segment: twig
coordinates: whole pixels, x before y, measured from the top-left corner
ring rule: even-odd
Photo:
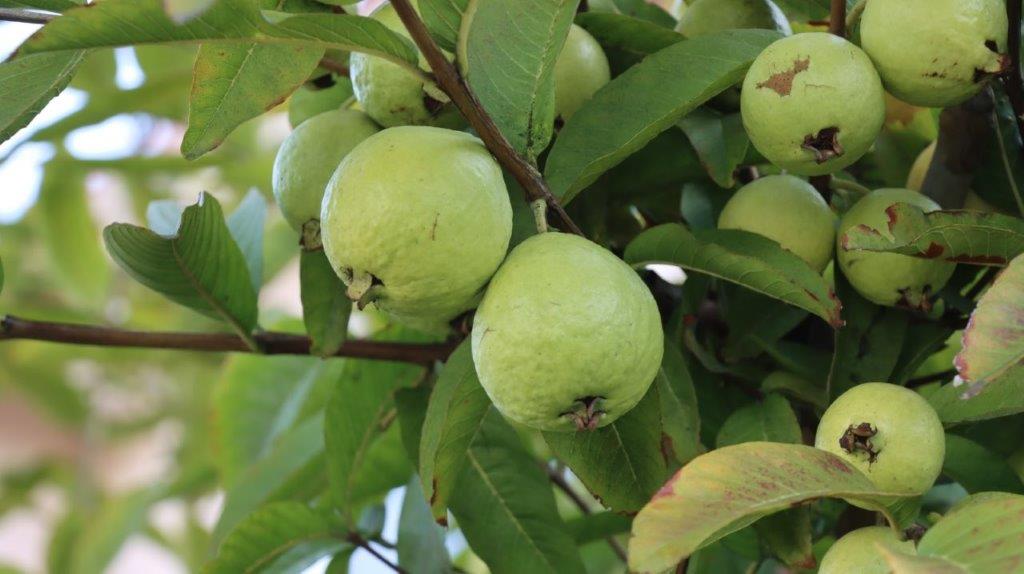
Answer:
[[[951,379],[959,373],[954,369],[947,370],[927,375],[911,379],[906,382],[905,386],[909,388],[914,388],[935,382],[943,381]]]
[[[852,8],[848,12],[845,23],[847,31],[848,30],[853,27],[859,20],[866,6],[866,0],[858,0]]]
[[[434,73],[439,88],[447,94],[465,117],[500,164],[511,173],[523,188],[531,201],[542,199],[557,216],[564,228],[579,235],[583,235],[556,198],[552,195],[539,171],[516,152],[481,105],[465,80],[432,39],[424,24],[408,0],[392,0],[392,4],[411,37],[423,54]]]
[[[398,574],[406,574],[406,570],[393,563],[381,554],[375,549],[361,536],[356,533],[352,533],[348,536],[348,540],[353,544],[365,550],[378,560]]]
[[[0,342],[7,340],[33,340],[78,345],[137,348],[187,350],[202,352],[252,352],[240,336],[224,333],[144,332],[97,326],[26,320],[8,316],[0,320]],[[355,340],[345,342],[335,356],[414,363],[428,365],[437,360],[444,360],[454,348],[451,343],[429,344],[397,343]],[[265,355],[310,355],[311,340],[305,336],[277,332],[260,332],[253,336]]]
[[[35,24],[46,24],[57,16],[56,15],[38,12],[32,10],[12,9],[0,8],[0,21],[4,21]]]
[[[831,0],[829,28],[830,33],[841,37],[845,37],[846,23],[846,0]]]
[[[319,62],[319,66],[330,71],[336,75],[346,77],[350,76],[348,67],[339,62],[327,57],[323,57]]]
[[[1020,1],[1010,0],[1005,3],[1009,23],[1007,48],[1009,53],[1010,63],[1009,67],[1002,79],[1008,98],[1013,109],[1016,122],[1020,135],[1024,140],[1024,81],[1021,76],[1020,66],[1022,5]]]
[[[588,504],[568,483],[565,479],[561,470],[545,465],[545,469],[552,483],[554,484],[568,496],[581,511],[584,515],[590,515],[592,512]],[[606,541],[619,558],[624,562],[628,562],[627,553],[620,543],[612,537],[607,537]]]

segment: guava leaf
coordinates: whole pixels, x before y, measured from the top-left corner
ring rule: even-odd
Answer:
[[[798,375],[787,372],[776,372],[771,374],[762,381],[761,391],[766,394],[777,393],[792,397],[798,400],[812,405],[820,409],[825,409],[828,404],[825,395],[825,389],[820,385],[814,383]]]
[[[442,48],[451,52],[456,52],[463,15],[469,4],[469,0],[419,0],[418,5],[420,15],[424,23],[434,39]]]
[[[237,126],[279,105],[295,90],[303,84],[316,67],[324,52],[322,47],[298,45],[266,45],[255,42],[201,45],[195,64],[190,100],[188,127],[181,144],[182,155],[188,159],[195,159],[219,146]]]
[[[81,5],[82,2],[78,2],[70,0],[0,0],[0,7],[7,8],[13,8],[36,9],[52,12],[62,12],[67,9]]]
[[[47,103],[67,86],[87,52],[77,50],[55,54],[41,54],[25,58],[21,58],[0,63],[0,101],[5,102],[0,108],[0,143],[2,143],[28,124],[44,108]]]
[[[880,491],[866,476],[833,454],[805,445],[751,442],[714,450],[693,460],[670,479],[635,518],[629,546],[629,566],[631,571],[656,573],[669,569],[694,552],[773,513],[822,497],[838,497],[855,500],[882,512],[891,520],[885,497],[899,497],[900,493]]]
[[[759,537],[768,547],[773,555],[777,556],[783,563],[792,568],[806,569],[813,568],[816,564],[812,543],[811,509],[805,506],[800,506],[769,515],[756,522],[753,526]]]
[[[198,16],[211,7],[215,0],[163,0],[165,13],[176,23],[184,23]]]
[[[554,124],[554,64],[563,46],[579,0],[559,0],[536,3],[525,3],[518,0],[470,0],[460,31],[458,58],[463,73],[480,102],[515,150],[533,161],[549,144]]]
[[[234,211],[227,218],[228,229],[245,258],[254,290],[259,291],[263,280],[264,225],[266,218],[266,201],[258,190],[252,189],[246,195]]]
[[[303,312],[303,318],[307,333],[312,341],[311,352],[321,357],[328,357],[336,354],[347,338],[348,324],[353,302],[346,296],[344,285],[333,269],[322,250],[310,251],[303,250],[300,255],[300,289]]]
[[[672,29],[676,24],[675,19],[662,8],[645,0],[611,0],[599,4],[595,1],[589,10],[596,12],[600,9],[607,10],[611,13],[621,14],[653,23],[663,28]]]
[[[1002,266],[1024,251],[1024,220],[1000,214],[964,210],[924,212],[921,208],[905,203],[898,203],[887,208],[889,237],[865,225],[856,226],[845,233],[841,241],[844,249],[893,252],[925,258],[972,264]]]
[[[414,475],[407,484],[403,498],[398,528],[397,549],[399,565],[411,571],[442,574],[453,572],[449,555],[445,546],[445,531],[434,522],[429,505],[424,498],[419,477]]]
[[[543,436],[557,458],[565,462],[573,472],[603,505],[617,512],[634,513],[640,509],[667,478],[669,471],[661,448],[662,432],[662,419],[659,386],[653,385],[636,406],[614,422],[593,431],[579,432],[544,432]]]
[[[816,273],[797,256],[781,248],[776,242],[755,234],[736,230],[703,230],[692,232],[678,224],[665,224],[644,231],[629,244],[624,259],[636,268],[653,263],[667,263],[722,279],[806,310],[822,318],[834,328],[841,325],[839,301],[820,274]]]
[[[948,425],[979,421],[1008,416],[1024,412],[1024,377],[1014,376],[1001,378],[998,384],[989,385],[979,394],[972,395],[967,393],[967,387],[947,384],[925,396],[936,411],[943,423]]]
[[[728,325],[728,334],[720,352],[724,360],[731,363],[761,355],[765,350],[766,345],[774,343],[788,333],[807,317],[807,312],[775,299],[769,298],[738,286],[728,285],[723,288],[721,296],[723,300],[723,317]]]
[[[678,125],[688,137],[710,178],[720,187],[729,189],[735,185],[734,171],[745,159],[750,143],[739,113],[723,114],[709,108],[698,108],[680,120]]]
[[[694,109],[741,79],[752,61],[765,47],[780,37],[777,33],[763,30],[735,30],[701,37],[675,44],[656,52],[611,81],[578,110],[562,129],[547,159],[545,174],[554,195],[566,203],[603,173],[631,155]]]
[[[582,546],[586,543],[629,532],[633,518],[610,511],[600,511],[590,514],[577,516],[566,520],[566,526],[576,543]]]
[[[605,49],[612,48],[637,56],[645,56],[654,53],[671,45],[686,40],[683,36],[671,29],[653,23],[649,21],[617,13],[590,11],[576,15],[575,23],[589,32]]]
[[[433,388],[425,386],[418,386],[410,388],[397,390],[394,396],[397,416],[400,425],[401,437],[407,456],[417,471],[417,479],[420,466],[419,457],[419,451],[422,440],[422,433],[430,396]],[[421,481],[420,490],[423,490]]]
[[[717,435],[716,444],[718,448],[749,442],[763,441],[781,443],[800,444],[802,436],[795,413],[787,400],[780,395],[770,394],[761,402],[743,407],[733,413],[725,422]]]
[[[1005,457],[1001,456],[982,445],[967,438],[948,433],[946,433],[946,454],[943,465],[943,474],[955,480],[970,493],[993,491],[1010,492],[1024,494],[1024,486],[1020,478],[1007,462]]]
[[[662,449],[672,451],[664,453],[670,458],[670,468],[674,469],[677,464],[685,464],[703,452],[704,448],[700,441],[700,413],[694,384],[682,354],[673,341],[666,337],[665,346],[662,362],[654,383],[658,390],[661,406]],[[671,458],[677,463],[672,465]]]
[[[981,162],[970,174],[971,189],[983,199],[999,209],[1011,214],[1024,214],[1024,192],[1020,189],[1024,183],[1024,148],[1014,111],[1005,90],[999,88],[997,83],[991,91],[985,90],[986,95],[991,98],[992,108],[987,117],[988,130],[984,134],[984,140],[973,144],[980,148],[979,154]]]
[[[100,507],[77,536],[70,553],[70,572],[103,572],[127,539],[145,525],[151,507],[164,496],[165,488],[161,485],[130,492],[107,502]]]
[[[908,324],[905,340],[895,369],[887,380],[892,384],[903,385],[916,374],[921,366],[932,356],[944,348],[954,329],[940,322],[920,321],[915,321]]]
[[[219,203],[210,195],[203,193],[196,204],[184,210],[177,233],[172,236],[163,236],[141,227],[119,223],[108,226],[104,231],[104,238],[111,257],[133,278],[170,299],[205,315],[227,322],[253,348],[257,348],[251,336],[257,320],[257,299],[245,258],[229,232]]]

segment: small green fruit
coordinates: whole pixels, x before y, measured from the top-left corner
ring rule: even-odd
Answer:
[[[610,70],[607,58],[599,43],[584,29],[572,23],[564,45],[556,61],[554,70],[555,96],[555,115],[564,121],[568,120],[593,94],[610,81]]]
[[[739,189],[727,202],[719,218],[718,227],[722,229],[741,229],[762,235],[777,242],[784,248],[799,256],[815,270],[820,273],[832,259],[836,224],[836,217],[822,197],[813,186],[798,178],[786,175],[774,175],[760,178]]]
[[[316,115],[311,121],[304,122],[296,128],[280,146],[273,166],[272,179],[273,194],[284,217],[291,227],[301,232],[306,222],[320,219],[321,205],[327,183],[344,157],[361,142],[379,131],[379,127],[363,113],[350,110],[336,110]]]
[[[562,431],[597,428],[609,424],[634,407],[647,391],[658,371],[663,353],[663,335],[658,308],[647,286],[631,268],[608,251],[587,240],[573,235],[551,232],[532,237],[516,247],[494,277],[475,316],[472,334],[473,358],[480,381],[496,407],[509,419],[539,430]]]
[[[289,122],[293,129],[311,117],[326,112],[340,109],[354,97],[351,82],[348,78],[334,78],[334,83],[328,87],[318,88],[307,85],[299,88],[289,99],[288,112]]]
[[[501,169],[477,138],[467,134],[442,128],[409,126],[387,129],[365,140],[344,159],[328,185],[322,208],[322,242],[329,261],[347,286],[349,297],[363,305],[371,301],[398,321],[414,327],[435,329],[476,303],[483,288],[505,256],[512,230],[512,212]]]
[[[981,90],[986,81],[1007,69],[1010,60],[1006,54],[1008,25],[1004,0],[869,0],[862,15],[860,31],[862,46],[875,64],[887,90],[900,99],[915,105],[933,107],[946,107],[965,101]]]
[[[744,80],[741,97],[741,108],[743,123],[755,148],[771,162],[797,175],[820,175],[834,172],[850,165],[866,153],[878,135],[885,118],[885,99],[881,83],[868,57],[852,43],[828,33],[802,33],[774,42],[755,59]]]
[[[791,33],[789,23],[779,8],[770,0],[698,0],[689,6],[679,19],[676,30],[684,36],[691,38],[730,29],[774,29],[787,35]]]
[[[854,226],[865,226],[889,237],[887,208],[896,203],[909,203],[930,212],[940,207],[928,197],[907,189],[878,189],[862,198],[841,218],[837,238],[838,262],[843,273],[858,292],[867,299],[880,305],[893,306],[903,306],[927,311],[931,306],[930,298],[946,284],[955,269],[956,264],[934,259],[917,258],[901,254],[846,250],[843,246],[843,235]]]
[[[901,386],[884,383],[864,383],[854,387],[835,400],[822,417],[816,433],[815,446],[838,456],[860,470],[880,489],[885,492],[910,496],[923,493],[932,486],[941,471],[945,452],[944,430],[936,413],[926,400],[913,391]]]
[[[822,560],[818,570],[819,574],[888,574],[892,571],[879,547],[880,546],[892,551],[908,554],[916,554],[916,549],[912,541],[901,541],[890,527],[871,526],[849,532],[832,545]]]

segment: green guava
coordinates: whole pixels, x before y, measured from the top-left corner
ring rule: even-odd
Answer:
[[[293,229],[302,232],[306,224],[312,220],[319,220],[325,188],[332,175],[345,156],[362,141],[379,131],[379,127],[363,113],[351,110],[335,110],[319,114],[299,125],[281,144],[274,162],[272,174],[272,190],[277,203],[285,219]]]
[[[402,66],[382,58],[354,51],[349,58],[350,73],[356,97],[366,113],[382,126],[389,127],[405,125],[430,125],[444,127],[459,127],[462,123],[461,117],[451,103],[442,103],[426,91],[424,81]],[[409,37],[397,13],[391,5],[386,2],[371,15],[393,31]],[[425,59],[420,54],[420,67],[426,71],[427,65]]]
[[[818,574],[888,574],[892,571],[879,547],[906,554],[917,554],[913,541],[901,541],[890,527],[873,526],[858,529],[848,533],[835,542],[829,549],[820,563]]]
[[[741,229],[762,235],[777,242],[784,248],[799,256],[820,274],[832,258],[836,225],[836,217],[817,190],[805,181],[790,175],[773,175],[760,178],[740,188],[727,202],[719,218],[718,225],[719,229]]]
[[[980,91],[988,80],[1008,69],[1009,59],[1006,54],[1008,25],[1004,0],[869,0],[861,18],[860,33],[862,46],[874,63],[888,91],[898,98],[911,104],[930,107],[947,107],[965,101]]]
[[[333,83],[323,88],[307,85],[301,87],[293,93],[289,100],[288,109],[288,117],[290,125],[294,128],[313,116],[326,112],[342,109],[344,105],[352,99],[354,95],[350,79],[341,77],[332,79]]]
[[[761,52],[748,71],[742,87],[741,106],[743,124],[755,148],[772,163],[797,175],[820,175],[834,172],[852,164],[868,151],[878,135],[885,119],[885,99],[880,80],[870,60],[858,47],[839,37],[826,33],[802,33],[778,40]]]
[[[679,19],[676,30],[684,36],[691,38],[730,29],[773,29],[788,35],[791,31],[789,23],[782,11],[770,0],[698,0],[688,6]]]
[[[921,191],[926,176],[934,155],[936,147],[936,142],[932,142],[929,146],[924,149],[915,160],[912,166],[907,179],[906,187],[911,190],[916,191]],[[962,208],[966,210],[978,211],[990,213],[994,213],[1000,211],[996,207],[986,201],[978,195],[972,190],[968,190]]]
[[[885,188],[874,191],[860,199],[841,219],[836,241],[840,268],[853,287],[865,298],[880,305],[891,306],[902,306],[927,311],[931,306],[931,299],[947,282],[955,269],[955,264],[935,259],[918,258],[900,254],[890,253],[848,250],[843,247],[843,235],[854,226],[865,226],[891,238],[888,226],[889,218],[886,209],[896,203],[909,203],[929,212],[940,209],[936,203],[922,194],[906,189]]]
[[[945,440],[943,427],[936,413],[926,400],[914,391],[901,386],[885,383],[865,383],[856,386],[844,393],[831,404],[822,417],[816,433],[815,446],[838,456],[860,470],[883,492],[910,496],[921,494],[931,487],[941,471],[945,452]]]
[[[610,252],[583,238],[573,235],[551,232],[531,237],[516,247],[495,275],[476,314],[472,332],[472,351],[477,374],[485,390],[500,412],[513,421],[539,430],[562,431],[598,428],[609,424],[634,407],[647,391],[659,369],[663,351],[663,335],[658,308],[651,293],[636,272]]]
[[[599,43],[584,29],[572,23],[562,49],[555,63],[554,71],[555,95],[555,115],[564,121],[568,120],[595,92],[610,81],[610,70],[607,58]]]
[[[400,322],[416,327],[434,330],[477,303],[483,288],[506,255],[512,228],[511,205],[500,167],[477,138],[465,133],[427,126],[407,126],[387,129],[365,140],[347,155],[328,184],[321,214],[322,242],[328,259],[347,287],[349,297],[363,306],[370,302]]]

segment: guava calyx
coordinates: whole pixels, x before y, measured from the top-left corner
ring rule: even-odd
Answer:
[[[922,313],[930,313],[933,307],[933,303],[930,296],[932,291],[932,286],[928,284],[919,289],[909,288],[898,289],[901,298],[897,301],[896,306],[906,308],[913,311],[918,311]]]
[[[362,310],[371,303],[380,298],[384,284],[378,277],[369,272],[356,270],[346,267],[341,270],[343,282],[347,285],[346,296],[357,305],[358,310]]]
[[[316,251],[322,249],[321,231],[319,219],[311,219],[302,225],[300,241],[300,245],[304,251]]]
[[[852,454],[855,452],[863,452],[867,454],[869,464],[874,463],[877,459],[880,449],[876,449],[871,440],[877,433],[877,429],[870,422],[863,422],[856,425],[850,425],[839,439],[839,446],[846,452]]]
[[[587,430],[592,431],[598,427],[602,416],[606,414],[604,410],[601,410],[601,406],[606,397],[596,396],[588,396],[577,399],[574,403],[572,410],[560,414],[573,422],[579,431]]]
[[[814,154],[816,163],[821,164],[826,162],[833,158],[843,156],[844,150],[839,141],[838,136],[840,129],[834,125],[820,130],[815,134],[810,134],[806,135],[802,144],[802,148],[806,149]]]

